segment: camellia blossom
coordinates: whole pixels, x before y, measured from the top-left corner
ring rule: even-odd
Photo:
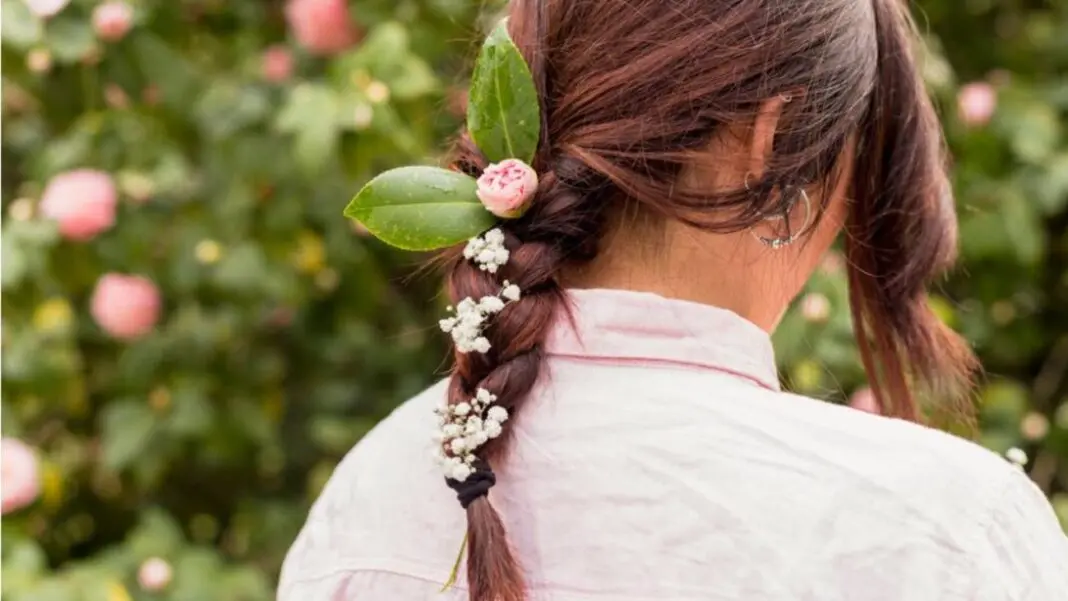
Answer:
[[[848,401],[849,406],[855,409],[875,414],[881,414],[880,408],[873,392],[870,388],[864,387],[854,392]]]
[[[92,21],[94,30],[101,39],[111,42],[117,41],[123,38],[132,26],[133,11],[130,5],[121,0],[112,0],[96,6],[92,14]]]
[[[31,12],[40,17],[47,18],[56,15],[68,5],[71,0],[23,0],[24,4],[29,8]]]
[[[809,293],[804,296],[801,301],[801,313],[805,320],[811,322],[822,322],[827,320],[830,314],[831,308],[830,303],[825,295],[818,293]]]
[[[345,0],[288,0],[285,9],[286,19],[293,34],[299,44],[313,54],[322,55],[335,54],[354,45],[357,39],[356,30],[350,18]]]
[[[40,493],[40,479],[37,459],[33,450],[23,442],[10,438],[3,438],[0,442],[0,513],[5,514],[31,504]]]
[[[490,164],[477,181],[477,196],[482,203],[492,214],[505,219],[519,218],[525,212],[537,189],[538,181],[537,174],[529,165],[517,159],[508,159],[500,163]]]
[[[280,83],[289,79],[292,75],[294,64],[292,54],[289,49],[284,46],[277,45],[269,48],[264,52],[262,59],[262,74],[265,80],[274,83]]]
[[[997,104],[997,95],[993,86],[985,82],[973,82],[963,86],[960,90],[958,96],[958,112],[962,121],[969,126],[982,126],[989,122],[995,111]]]
[[[90,312],[96,322],[105,332],[118,339],[128,340],[140,337],[152,330],[159,317],[161,305],[160,294],[155,284],[146,278],[115,273],[109,273],[99,279],[90,300]]]
[[[66,239],[82,241],[91,239],[101,232],[111,228],[115,221],[117,198],[117,191],[111,176],[104,172],[88,169],[79,169],[55,176],[48,183],[41,197],[40,211],[43,216],[58,222],[60,232]]]
[[[154,592],[164,589],[171,581],[173,574],[170,564],[164,559],[157,557],[153,557],[142,563],[138,571],[138,582],[143,589],[147,591]]]

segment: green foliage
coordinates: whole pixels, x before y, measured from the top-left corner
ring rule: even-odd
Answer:
[[[432,163],[459,122],[458,88],[480,39],[475,5],[459,0],[360,0],[349,7],[363,34],[359,45],[329,58],[310,56],[292,44],[294,76],[279,82],[264,79],[260,57],[271,44],[288,44],[282,2],[193,0],[134,2],[133,28],[123,39],[108,44],[96,38],[89,22],[96,0],[75,0],[50,20],[35,17],[21,0],[0,0],[3,71],[2,430],[39,450],[42,492],[35,504],[3,517],[1,596],[12,601],[269,600],[279,565],[322,484],[346,450],[401,401],[439,377],[446,341],[430,327],[443,312],[434,278],[410,278],[418,266],[411,255],[390,250],[339,215],[347,199],[374,175],[399,165]],[[1029,471],[1068,525],[1068,78],[1068,1],[1030,3],[920,1],[929,37],[925,74],[941,107],[952,153],[961,225],[962,267],[938,288],[933,307],[974,344],[988,370],[980,384],[981,442],[998,451],[1020,445],[1033,459]],[[793,389],[839,402],[865,382],[851,337],[842,267],[830,260],[776,335],[782,371]],[[70,242],[38,215],[41,192],[52,176],[82,166],[111,173],[121,194],[115,226],[88,242]],[[163,298],[162,318],[150,334],[124,343],[105,334],[89,313],[91,290],[106,272],[136,273],[154,280]],[[995,87],[998,105],[990,123],[966,125],[956,104],[960,84],[981,79]],[[141,589],[135,574],[149,557],[163,557],[175,571],[169,587],[155,594]]]
[[[448,247],[477,235],[493,226],[495,220],[479,201],[476,195],[476,180],[468,175],[440,168],[415,166],[392,169],[377,176],[365,185],[345,209],[344,214],[362,224],[379,239],[397,248],[408,250],[430,250]]]
[[[515,157],[531,164],[539,140],[541,123],[537,93],[529,68],[508,34],[506,20],[498,24],[487,38],[478,57],[471,80],[470,99],[467,112],[467,125],[473,140],[489,161],[496,162]]]

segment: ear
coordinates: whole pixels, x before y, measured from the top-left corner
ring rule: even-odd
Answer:
[[[754,121],[750,143],[749,152],[748,173],[755,178],[761,177],[765,169],[766,163],[772,153],[775,134],[776,133],[784,104],[789,101],[786,96],[776,95],[762,103]]]

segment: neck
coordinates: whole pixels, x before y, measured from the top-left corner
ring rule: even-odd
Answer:
[[[727,309],[750,321],[769,333],[774,330],[790,301],[804,282],[787,268],[791,253],[766,249],[747,232],[728,234],[710,234],[680,225],[666,225],[657,241],[650,242],[649,237],[622,233],[608,237],[597,258],[587,265],[571,269],[565,275],[564,282],[567,287],[622,289],[653,293],[661,296],[695,302]]]

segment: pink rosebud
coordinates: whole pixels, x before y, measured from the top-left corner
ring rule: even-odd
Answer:
[[[529,165],[517,159],[508,159],[499,163],[489,165],[477,181],[477,197],[490,212],[499,217],[507,219],[520,217],[526,210],[537,189],[538,181],[537,174]]]
[[[31,504],[38,496],[40,489],[37,459],[32,449],[18,439],[4,438],[0,442],[0,513],[5,514]]]
[[[960,118],[967,126],[982,126],[989,122],[995,111],[997,103],[997,97],[996,92],[992,86],[985,82],[973,82],[963,86],[959,92],[958,99],[958,110]]]
[[[68,5],[71,0],[23,0],[32,13],[40,17],[46,18],[55,15]]]
[[[163,559],[158,557],[152,557],[143,562],[140,567],[138,573],[138,581],[141,587],[146,591],[155,592],[162,590],[170,583],[173,575],[172,569],[169,563]]]
[[[117,193],[113,180],[107,173],[89,169],[78,169],[61,174],[52,178],[43,192],[40,205],[40,211],[43,216],[58,222],[61,234],[68,240],[85,241],[91,239],[114,224],[116,211]]]
[[[850,407],[862,411],[875,414],[881,414],[881,410],[873,392],[870,388],[866,387],[856,390],[850,398],[848,403]]]
[[[823,294],[817,293],[809,293],[802,298],[800,310],[802,315],[807,321],[814,322],[823,322],[829,317],[831,308],[829,300]]]
[[[102,329],[115,338],[129,340],[143,336],[152,330],[159,317],[161,302],[159,291],[153,282],[145,278],[114,273],[110,273],[101,277],[96,286],[90,301],[90,313]]]
[[[96,7],[92,14],[92,21],[94,29],[101,39],[112,42],[117,41],[124,37],[131,27],[133,12],[129,4],[121,0],[111,0]]]
[[[290,28],[299,44],[313,54],[328,55],[337,53],[353,45],[356,41],[356,31],[351,21],[345,0],[289,0],[284,11]]]
[[[280,83],[290,78],[293,71],[293,58],[289,49],[280,45],[269,47],[264,53],[262,59],[262,74],[265,80],[274,83]]]
[[[129,105],[129,98],[125,91],[116,84],[112,83],[105,86],[104,93],[105,102],[111,107],[118,109],[126,109]]]

